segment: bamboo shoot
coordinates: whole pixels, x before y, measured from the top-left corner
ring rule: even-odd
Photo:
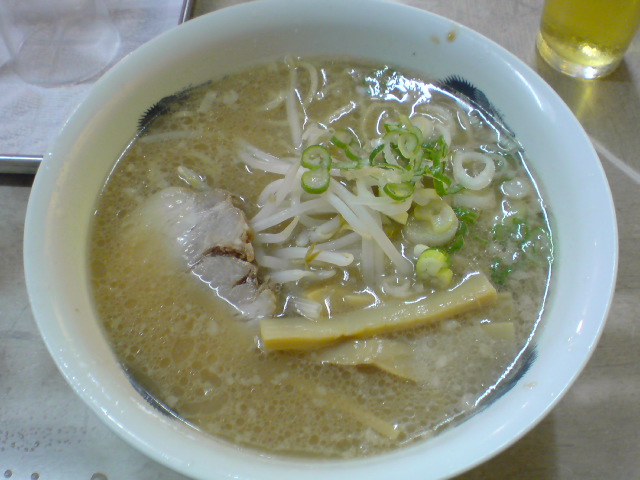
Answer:
[[[265,348],[275,350],[305,350],[327,346],[346,339],[365,338],[375,335],[428,324],[477,309],[494,302],[498,293],[485,276],[480,273],[468,277],[453,289],[437,292],[415,302],[390,302],[381,307],[347,312],[325,320],[313,321],[300,317],[278,318],[265,318],[260,320],[261,337]]]
[[[349,341],[311,353],[311,359],[316,362],[350,366],[361,365],[371,365],[401,378],[416,382],[420,381],[415,371],[415,355],[411,345],[405,342],[384,338],[374,338],[370,339]]]
[[[317,385],[312,385],[298,379],[289,383],[302,393],[308,396],[311,401],[321,403],[321,406],[330,409],[339,411],[350,416],[360,423],[370,428],[377,433],[391,440],[397,440],[401,432],[398,426],[381,418],[346,396],[326,387]]]

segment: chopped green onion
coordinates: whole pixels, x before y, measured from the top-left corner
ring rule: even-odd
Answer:
[[[399,123],[395,124],[389,124],[389,127],[386,127],[387,131],[396,130],[400,132],[407,132],[416,135],[421,143],[422,135],[422,131],[418,127],[414,125],[410,118],[406,115],[402,114],[397,115]]]
[[[443,196],[447,195],[447,185],[446,181],[438,179],[434,177],[433,176],[433,181],[434,187],[438,195]]]
[[[527,268],[531,263],[541,265],[548,263],[553,255],[553,248],[549,232],[542,227],[538,227],[531,229],[526,218],[513,216],[506,219],[505,223],[501,223],[494,226],[491,233],[493,239],[506,247],[509,252],[510,264],[501,259],[495,259],[491,266],[492,277],[497,285],[504,285],[512,271],[519,268]]]
[[[479,214],[475,211],[464,207],[452,207],[459,221],[458,228],[454,237],[446,249],[449,254],[453,253],[461,249],[464,244],[464,237],[468,234],[469,228],[477,219]]]
[[[359,156],[353,152],[353,147],[360,148],[360,143],[357,137],[349,130],[336,130],[331,138],[331,142],[336,146],[344,151],[345,155],[352,160],[360,160]]]
[[[501,286],[505,285],[507,278],[513,269],[512,265],[508,265],[501,260],[496,260],[491,266],[491,278],[495,284]]]
[[[445,158],[448,148],[448,146],[442,135],[435,140],[428,143],[422,144],[422,157],[416,162],[415,167],[421,170],[420,174],[432,178],[433,185],[439,196],[452,195],[465,189],[459,185],[452,185],[452,180],[445,172],[446,163]],[[423,168],[424,160],[430,161],[430,165],[427,163]]]
[[[404,132],[399,135],[397,142],[398,149],[401,155],[406,159],[411,159],[417,156],[420,151],[421,146],[420,141],[418,137],[415,133],[411,132]]]
[[[349,130],[341,129],[335,131],[331,139],[332,143],[340,148],[345,148],[353,146],[356,144],[359,146],[359,141],[355,135]]]
[[[414,192],[414,188],[413,184],[406,182],[401,183],[388,183],[383,187],[383,191],[390,197],[395,200],[404,200],[411,196]]]
[[[344,152],[348,159],[354,160],[359,162],[360,158],[357,154],[352,151],[348,146],[344,151]]]
[[[466,188],[459,184],[454,184],[447,188],[446,189],[445,194],[448,195],[453,195],[462,191]]]
[[[355,169],[360,167],[361,162],[359,158],[355,158],[357,159],[353,159],[345,161],[334,161],[333,163],[333,167],[345,170]]]
[[[313,170],[309,170],[303,173],[301,180],[302,188],[307,192],[313,194],[319,194],[325,192],[328,188],[330,181],[330,174],[328,169],[317,168]]]
[[[401,130],[393,128],[389,128],[389,127],[386,123],[384,128],[388,131],[382,137],[384,142],[392,145],[392,146],[397,144],[397,140],[400,136]]]
[[[372,166],[373,165],[377,156],[382,152],[384,148],[384,144],[382,144],[375,148],[374,148],[369,156],[369,162]],[[381,161],[384,162],[384,159]]]
[[[312,170],[315,170],[320,168],[325,169],[330,169],[332,161],[330,153],[326,148],[320,145],[312,145],[304,150],[301,159],[301,165]]]
[[[499,242],[506,242],[510,234],[510,230],[508,226],[504,224],[498,224],[493,227],[492,231],[492,235],[493,239]]]
[[[440,287],[445,288],[450,284],[454,274],[450,268],[451,262],[450,256],[445,252],[439,249],[431,248],[421,253],[416,263],[415,268],[418,278],[430,281]]]
[[[460,221],[469,224],[473,223],[477,220],[479,213],[471,209],[462,207],[453,207],[453,209]]]
[[[435,167],[435,163],[440,164],[442,158],[446,155],[448,148],[447,143],[442,135],[435,140],[423,145],[422,147],[426,157],[433,161]]]
[[[400,127],[400,125],[391,123],[385,123],[384,126],[386,133],[389,133],[397,131]]]
[[[456,234],[453,239],[447,247],[446,250],[450,255],[458,251],[463,247],[464,243],[464,234],[461,230],[466,230],[466,226],[462,223],[460,223],[458,232]]]
[[[408,128],[413,127],[413,124],[408,116],[403,114],[398,114],[398,118],[400,122],[400,123],[403,127]]]
[[[528,226],[525,219],[513,216],[515,217],[510,217],[510,222],[495,225],[492,230],[492,235],[494,240],[504,243],[509,241],[513,241],[520,244],[526,241],[530,235]]]

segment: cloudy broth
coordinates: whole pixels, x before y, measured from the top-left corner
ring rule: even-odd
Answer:
[[[99,198],[92,232],[90,263],[95,305],[114,350],[126,370],[145,388],[181,418],[201,430],[235,443],[272,453],[331,458],[364,456],[383,452],[432,435],[473,412],[478,402],[489,399],[530,341],[542,311],[550,274],[551,253],[549,229],[542,200],[526,166],[521,148],[499,121],[472,102],[457,98],[451,88],[381,66],[342,60],[288,59],[215,80],[164,103],[161,114],[147,125],[118,161]],[[414,378],[394,374],[373,364],[339,365],[322,361],[322,349],[273,351],[263,345],[256,320],[238,318],[237,311],[185,268],[178,259],[164,253],[153,234],[130,240],[131,217],[149,197],[169,187],[192,188],[183,172],[193,172],[209,186],[224,189],[236,195],[249,220],[258,213],[261,190],[279,178],[277,174],[265,173],[239,159],[238,150],[246,143],[277,158],[301,156],[292,141],[291,107],[302,126],[302,136],[318,123],[327,131],[348,130],[355,134],[363,150],[369,152],[397,111],[408,117],[423,115],[434,124],[434,137],[443,133],[449,143],[446,158],[464,151],[486,154],[496,165],[491,185],[475,193],[465,189],[447,196],[446,203],[476,215],[464,226],[463,247],[454,250],[448,242],[453,278],[445,290],[482,271],[498,291],[495,303],[461,315],[384,334],[380,338],[397,341],[413,365]],[[277,299],[275,317],[301,314],[294,301],[312,291],[326,310],[315,321],[353,309],[373,309],[390,301],[426,297],[443,288],[416,280],[413,272],[400,279],[388,258],[383,262],[385,282],[371,286],[361,271],[358,253],[352,263],[315,285],[305,278],[274,287]],[[416,262],[400,221],[386,220],[380,225],[409,264]],[[264,256],[281,247],[256,246]],[[287,95],[293,84],[297,89],[295,105]],[[271,272],[257,264],[267,279]],[[320,133],[317,142],[330,142]]]

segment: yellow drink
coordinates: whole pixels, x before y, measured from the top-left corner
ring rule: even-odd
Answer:
[[[609,73],[618,65],[630,43],[640,23],[640,0],[547,0],[543,11],[539,36],[537,42],[538,49],[542,57],[555,68],[570,75],[587,78],[595,78]]]

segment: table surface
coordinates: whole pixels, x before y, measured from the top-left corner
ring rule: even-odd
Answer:
[[[610,184],[618,217],[620,262],[615,297],[602,338],[584,372],[554,410],[533,430],[507,450],[456,480],[503,479],[640,479],[640,329],[638,323],[640,308],[640,257],[635,249],[640,242],[640,52],[640,35],[636,37],[622,65],[611,76],[595,81],[576,80],[558,74],[545,65],[537,54],[534,46],[543,0],[408,0],[401,2],[448,17],[478,31],[506,48],[538,72],[560,95],[573,111],[591,137],[599,153]],[[0,476],[17,480],[178,480],[184,478],[138,453],[108,429],[73,393],[54,365],[38,333],[28,302],[22,263],[22,238],[26,208],[33,178],[25,175],[0,175]],[[192,14],[198,15],[240,2],[235,1],[198,0]]]

